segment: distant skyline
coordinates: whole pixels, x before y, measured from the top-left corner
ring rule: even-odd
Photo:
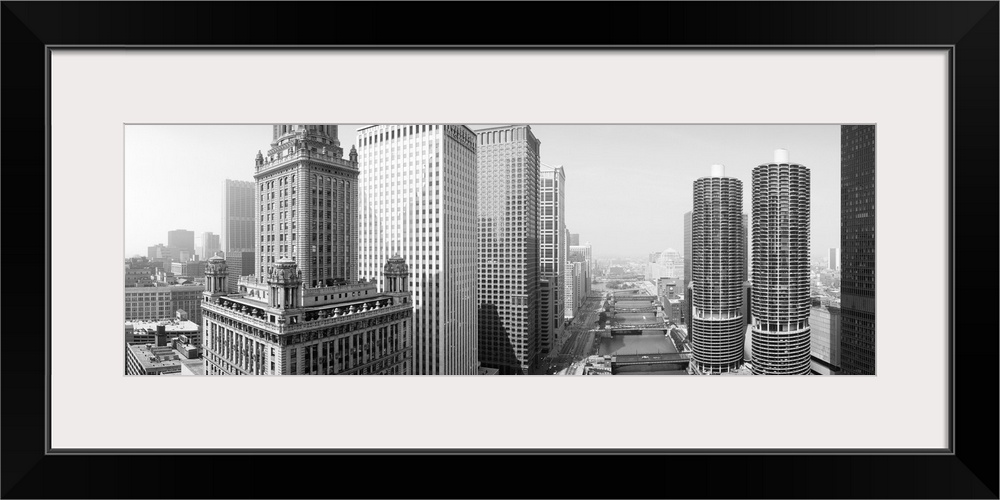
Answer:
[[[693,180],[709,175],[712,164],[725,164],[726,174],[744,181],[744,213],[751,214],[750,178],[753,167],[773,160],[773,149],[788,149],[790,162],[804,164],[811,172],[811,256],[814,261],[826,256],[829,248],[840,247],[840,125],[530,125],[534,134],[541,142],[541,162],[564,167],[566,174],[566,223],[570,232],[580,234],[581,244],[592,243],[595,259],[616,256],[640,256],[672,247],[683,254],[683,214],[692,208]],[[189,229],[199,238],[203,232],[221,233],[222,184],[225,179],[253,181],[254,158],[258,150],[266,152],[271,144],[271,125],[126,125],[125,131],[125,255],[146,255],[147,247],[166,242],[168,230]],[[339,125],[339,138],[346,155],[363,124]],[[495,125],[468,125],[474,130]]]

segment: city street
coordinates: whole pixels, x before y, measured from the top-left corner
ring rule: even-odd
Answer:
[[[567,329],[569,336],[557,356],[552,359],[548,373],[552,374],[571,367],[575,362],[583,360],[596,352],[595,335],[591,330],[598,327],[598,321],[602,299],[600,295],[593,295],[586,299],[577,316]]]

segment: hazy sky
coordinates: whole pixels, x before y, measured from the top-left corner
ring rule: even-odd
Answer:
[[[742,179],[744,186],[744,212],[751,213],[750,183],[752,167],[773,160],[773,149],[788,149],[790,161],[808,166],[811,172],[811,253],[814,259],[825,256],[828,248],[840,246],[840,138],[838,125],[532,125],[532,130],[541,143],[542,162],[566,169],[567,228],[594,247],[595,257],[642,255],[672,247],[683,254],[683,214],[691,209],[694,179],[709,175],[711,164],[725,164],[726,175]],[[195,231],[198,246],[202,232],[221,233],[221,194],[223,179],[253,181],[254,158],[258,150],[267,151],[271,138],[271,125],[126,125],[125,133],[125,255],[145,254],[148,246],[166,242],[167,230],[186,229]],[[356,130],[366,125],[340,125],[339,136],[346,153],[355,140]],[[473,130],[491,125],[469,125]]]

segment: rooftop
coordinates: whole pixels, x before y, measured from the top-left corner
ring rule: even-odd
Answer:
[[[310,311],[337,308],[348,308],[353,305],[358,306],[370,302],[390,299],[389,295],[380,293],[368,296],[344,298],[334,301],[328,300],[324,302],[319,302],[312,306],[308,300],[300,307],[295,310]],[[255,297],[236,295],[223,296],[227,300],[239,304],[262,309],[270,309],[269,303],[259,300]]]
[[[469,126],[460,124],[415,124],[406,123],[404,124],[391,124],[392,126],[429,125],[454,125],[464,127],[470,131],[474,132]],[[376,127],[390,125],[390,124],[379,124],[377,125],[371,125],[359,128],[356,129],[356,132],[360,132],[366,130]],[[505,128],[504,126],[499,128]]]
[[[142,287],[125,287],[127,293],[136,293],[144,291],[142,290],[158,289],[158,291],[166,291],[163,289],[169,289],[172,291],[200,291],[204,290],[204,284],[169,284],[162,282],[155,282],[151,285]]]
[[[507,125],[492,127],[476,129],[472,131],[477,133],[487,131],[502,130],[520,126],[523,125],[517,125],[511,124],[513,125]]]
[[[172,367],[180,367],[184,358],[179,352],[169,347],[156,347],[151,344],[127,344],[128,349],[144,370],[158,369]]]
[[[127,329],[130,325],[134,331],[147,330],[155,331],[158,325],[165,325],[165,332],[179,332],[196,331],[200,328],[197,323],[187,320],[182,321],[174,319],[169,320],[151,321],[126,321],[125,324]]]
[[[181,365],[185,368],[190,371],[192,375],[204,375],[205,373],[204,358],[189,359],[185,359],[181,358]]]

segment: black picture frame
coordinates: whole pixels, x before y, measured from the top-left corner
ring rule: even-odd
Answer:
[[[998,498],[997,379],[996,261],[997,223],[1000,3],[990,2],[857,2],[477,3],[105,2],[2,2],[3,126],[4,220],[8,241],[35,242],[3,245],[4,262],[33,272],[6,279],[2,302],[6,312],[2,355],[2,494],[3,498],[372,497],[510,497],[901,498]],[[632,450],[598,453],[531,454],[526,449],[505,453],[433,453],[336,455],[302,454],[259,457],[252,453],[205,453],[53,454],[48,447],[47,335],[42,331],[54,278],[49,271],[48,127],[48,65],[50,50],[111,47],[220,48],[366,46],[487,48],[499,43],[509,47],[585,47],[605,49],[728,48],[866,48],[949,47],[952,78],[952,187],[949,308],[952,321],[952,446],[948,453],[735,453],[646,454]],[[865,418],[854,409],[843,418]]]

